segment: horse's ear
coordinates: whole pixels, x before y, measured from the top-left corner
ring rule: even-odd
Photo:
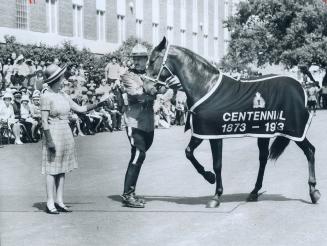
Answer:
[[[167,42],[165,35],[162,40],[158,46],[157,45],[157,50],[160,51],[166,48]]]

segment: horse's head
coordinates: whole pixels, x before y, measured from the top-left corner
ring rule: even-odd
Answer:
[[[165,37],[164,37],[160,44],[153,49],[149,57],[147,64],[146,72],[147,74],[147,78],[152,80],[153,81],[158,84],[166,85],[165,81],[169,78],[173,76],[172,69],[168,64],[167,57],[168,59],[169,47],[170,47]]]

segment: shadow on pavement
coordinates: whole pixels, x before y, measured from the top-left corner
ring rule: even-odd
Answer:
[[[41,211],[45,211],[46,207],[46,202],[38,202],[34,203],[32,207],[36,208]]]
[[[190,197],[168,196],[157,196],[145,195],[144,198],[145,198],[147,202],[156,201],[170,202],[172,203],[190,205],[205,205],[211,198],[211,196]],[[258,202],[263,201],[296,201],[304,203],[311,204],[311,203],[302,199],[295,199],[289,198],[279,194],[262,194],[262,192],[258,199]],[[245,202],[249,194],[247,193],[238,193],[236,194],[230,194],[222,195],[222,202],[224,203],[239,202]],[[111,195],[107,197],[112,200],[117,202],[121,202],[121,196],[117,195]]]

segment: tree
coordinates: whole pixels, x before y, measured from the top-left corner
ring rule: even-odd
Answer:
[[[231,36],[228,53],[224,58],[224,62],[238,66],[245,66],[248,64],[253,63],[260,67],[266,64],[282,64],[289,69],[298,66],[308,68],[313,65],[315,65],[326,71],[324,79],[327,84],[327,5],[321,0],[250,0],[245,2],[241,2],[235,16],[229,18],[225,23],[231,34]],[[303,69],[304,72],[308,72],[308,69]]]

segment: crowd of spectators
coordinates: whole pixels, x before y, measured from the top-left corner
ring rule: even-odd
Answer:
[[[7,141],[17,144],[40,141],[41,135],[41,127],[40,97],[42,90],[46,89],[46,84],[43,84],[44,72],[47,66],[53,63],[60,65],[61,61],[57,58],[50,61],[40,61],[29,59],[25,59],[23,55],[17,55],[14,53],[7,58],[0,60],[0,87],[1,91],[0,108],[0,145]],[[92,68],[85,70],[83,64],[72,64],[69,68],[66,75],[66,79],[63,84],[62,91],[70,96],[74,101],[80,105],[92,104],[100,101],[102,97],[110,98],[107,106],[83,114],[71,112],[70,119],[70,125],[74,136],[94,135],[98,132],[111,131],[119,131],[123,129],[124,125],[123,115],[124,111],[124,89],[119,77],[125,73],[128,67],[119,61],[116,57],[112,57],[105,67],[103,77],[97,80],[92,75]],[[177,94],[170,90],[164,95],[158,95],[154,105],[156,127],[168,128],[172,125],[184,125],[185,121],[186,106],[186,98],[184,93],[178,92]]]

